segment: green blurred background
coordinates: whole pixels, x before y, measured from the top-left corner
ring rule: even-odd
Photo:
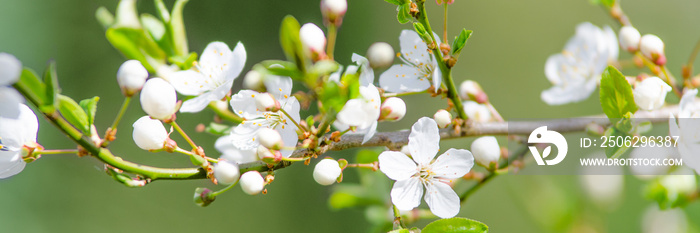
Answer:
[[[267,195],[247,196],[237,188],[223,195],[209,207],[201,208],[191,203],[194,187],[212,187],[208,181],[159,181],[142,188],[129,189],[115,182],[102,171],[102,164],[95,159],[70,156],[46,156],[15,177],[0,181],[0,232],[331,232],[366,232],[371,228],[362,209],[331,210],[326,202],[331,190],[313,182],[311,167],[298,165],[279,171]],[[609,24],[617,31],[619,27],[602,8],[589,4],[588,0],[490,1],[473,1],[457,0],[449,10],[449,32],[452,39],[462,27],[474,31],[454,72],[457,82],[467,79],[477,80],[489,94],[491,101],[506,118],[569,117],[602,113],[596,95],[581,103],[559,106],[547,106],[539,98],[540,92],[550,86],[543,73],[546,58],[562,49],[579,22],[589,21],[600,26]],[[79,100],[97,95],[101,97],[96,123],[100,132],[110,124],[122,100],[114,75],[124,58],[105,40],[103,30],[93,17],[98,6],[105,6],[113,12],[117,4],[116,0],[71,1],[24,0],[0,0],[0,51],[14,54],[27,66],[41,72],[49,60],[56,60],[63,93]],[[642,197],[643,182],[626,175],[623,200],[613,211],[596,208],[585,196],[576,176],[520,176],[506,175],[498,178],[475,194],[463,205],[459,216],[476,219],[489,225],[492,232],[557,232],[588,228],[601,232],[641,232],[641,215],[651,203]],[[213,1],[191,0],[185,10],[185,21],[191,51],[201,52],[209,41],[220,40],[232,45],[239,41],[244,42],[248,55],[247,68],[262,60],[283,58],[278,39],[278,25],[285,15],[292,14],[302,23],[311,22],[322,25],[317,1]],[[677,76],[700,34],[700,0],[636,0],[623,2],[623,8],[640,32],[657,34],[665,41],[670,68]],[[399,32],[412,26],[398,24],[395,18],[396,7],[381,0],[348,0],[349,8],[339,35],[336,57],[343,64],[349,64],[352,52],[363,54],[372,42],[387,41],[397,50]],[[126,159],[152,165],[179,167],[188,166],[188,160],[178,155],[145,153],[132,144],[130,124],[144,114],[137,103],[131,107],[120,128],[119,138],[112,146],[114,151]],[[422,96],[406,97],[409,115],[400,122],[380,124],[380,131],[405,129],[422,116],[431,116],[437,109],[446,107],[445,102]],[[70,148],[73,144],[42,118],[38,141],[47,148]],[[180,114],[177,119],[191,132],[197,124],[208,122],[213,114],[205,111],[198,115]],[[431,0],[427,1],[435,30],[441,30],[441,9]],[[204,145],[209,155],[216,155],[213,145],[216,136],[197,134],[193,138]],[[685,210],[689,219],[697,221],[700,216],[700,204],[694,203]],[[443,142],[443,147],[469,148],[470,139]],[[152,1],[142,0],[138,3],[140,11],[154,13]],[[345,182],[358,182],[355,172],[348,169]],[[331,154],[335,157],[353,158],[352,152]],[[240,79],[234,84],[234,91],[240,90]]]

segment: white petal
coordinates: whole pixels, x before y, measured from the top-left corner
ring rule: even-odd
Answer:
[[[225,160],[230,161],[237,163],[247,163],[257,161],[258,157],[255,150],[240,150],[233,145],[233,140],[230,135],[226,135],[221,137],[216,140],[215,145],[216,149],[223,154],[220,158]]]
[[[20,93],[14,89],[10,87],[0,86],[0,116],[4,117],[13,118],[17,118],[19,114],[19,104],[24,102],[24,100]]]
[[[416,177],[404,180],[400,180],[395,182],[390,194],[393,203],[397,209],[404,211],[408,211],[419,206],[421,197],[423,194],[423,189],[420,180]]]
[[[608,56],[609,54],[608,60],[611,61],[615,61],[617,60],[619,55],[619,51],[618,40],[612,28],[606,25],[603,29],[604,39],[606,43],[608,50]]]
[[[569,103],[578,102],[582,101],[586,99],[595,91],[597,84],[597,80],[593,79],[589,80],[577,79],[579,80],[570,80],[571,82],[564,86],[554,86],[546,90],[541,93],[541,97],[544,102],[550,105],[560,105]]]
[[[226,96],[230,90],[233,83],[233,81],[228,81],[215,89],[183,102],[180,112],[187,112],[194,113],[199,112],[208,106],[210,102],[214,101],[218,101],[222,99]]]
[[[364,112],[364,101],[360,99],[352,99],[347,101],[341,110],[337,115],[337,120],[342,123],[351,126],[360,126],[364,124],[364,123],[368,121],[368,117]]]
[[[442,75],[441,71],[438,67],[437,63],[434,63],[434,70],[432,76],[432,84],[435,89],[439,89],[441,87]]]
[[[556,85],[560,84],[562,80],[560,76],[561,74],[561,69],[566,59],[562,54],[556,54],[549,56],[545,64],[545,75],[548,80],[553,84]]]
[[[256,140],[255,142],[255,137],[258,131],[262,126],[258,126],[248,121],[242,123],[232,130],[230,136],[233,143],[235,147],[241,150],[253,150],[258,148],[259,144]]]
[[[686,91],[686,92],[681,99],[679,106],[680,110],[679,111],[678,118],[690,118],[693,114],[695,112],[700,112],[700,109],[697,109],[697,108],[694,103],[695,103],[695,99],[698,93],[698,89],[693,89]]]
[[[231,50],[228,45],[222,42],[212,42],[207,45],[202,54],[200,58],[199,63],[206,66],[217,67],[221,67],[225,64],[229,62],[231,57]]]
[[[243,44],[240,42],[238,42],[232,53],[228,62],[231,64],[226,64],[224,67],[228,67],[224,80],[233,82],[234,79],[239,76],[245,65],[247,58],[247,54]]]
[[[230,101],[230,104],[234,113],[246,119],[252,119],[260,117],[263,112],[258,111],[255,103],[254,96],[259,93],[255,91],[249,90],[240,90],[237,94],[233,95]]]
[[[0,140],[4,146],[12,150],[19,150],[24,145],[31,142],[36,142],[38,127],[38,120],[36,116],[30,108],[23,104],[14,103],[19,113],[15,116],[6,116],[5,110],[9,107],[0,105]]]
[[[175,72],[169,75],[167,80],[175,89],[179,93],[183,95],[193,96],[198,95],[215,88],[211,82],[208,82],[208,78],[206,78],[203,74],[193,70],[186,70],[182,71]]]
[[[403,30],[401,33],[399,38],[400,42],[401,54],[407,61],[416,64],[422,63],[427,64],[433,63],[430,60],[432,55],[428,52],[428,48],[426,44],[419,35],[415,31],[411,30]],[[439,45],[439,41],[435,44]]]
[[[438,177],[450,179],[456,179],[461,177],[467,174],[474,165],[474,158],[471,152],[467,150],[459,149],[455,149],[451,148],[437,158],[431,166],[434,173],[435,171],[435,176]]]
[[[352,55],[352,61],[362,67],[361,73],[359,78],[361,86],[366,86],[374,83],[374,72],[372,68],[370,67],[368,59],[358,54],[354,53]]]
[[[458,196],[450,186],[441,182],[435,181],[426,185],[427,192],[426,190],[425,200],[429,207],[432,213],[441,218],[450,218],[456,216],[459,212],[461,204]]]
[[[13,176],[17,174],[23,170],[26,164],[19,154],[19,152],[13,151],[0,151],[0,179],[4,179]]]
[[[284,98],[286,96],[290,96],[292,91],[293,83],[291,78],[287,77],[274,76],[270,75],[265,78],[264,83],[268,92],[270,93],[279,100]]]
[[[440,136],[437,124],[433,119],[426,117],[421,117],[412,127],[410,135],[409,133],[408,147],[414,160],[417,163],[423,165],[428,165],[435,156],[439,150],[439,146]]]
[[[370,140],[374,135],[376,132],[376,130],[378,122],[377,121],[373,121],[375,122],[371,125],[369,127],[366,134],[364,135],[362,143],[363,144]]]
[[[275,129],[279,132],[282,138],[283,143],[285,147],[296,147],[296,145],[298,141],[298,135],[296,132],[296,127],[293,123],[289,122],[287,123],[289,124],[282,124],[278,125]],[[284,149],[279,151],[281,153],[283,157],[289,157],[293,152],[293,150],[288,150]]]
[[[286,99],[282,101],[280,101],[280,105],[281,103],[283,109],[291,116],[294,121],[299,122],[300,122],[300,104],[296,97],[292,96],[292,97]],[[286,122],[289,124],[294,124],[291,122]],[[279,113],[282,114],[284,113]]]
[[[13,84],[18,81],[19,78],[22,71],[22,65],[20,61],[11,54],[4,53],[0,53],[0,86],[8,86]]]
[[[379,82],[380,87],[388,92],[398,93],[423,91],[429,88],[431,84],[427,77],[423,76],[418,68],[408,65],[401,64],[397,65],[394,65],[380,75]]]
[[[380,154],[378,158],[379,166],[380,170],[388,177],[393,180],[404,180],[409,178],[414,175],[418,171],[415,162],[410,159],[407,155],[400,152],[392,151],[385,151]]]

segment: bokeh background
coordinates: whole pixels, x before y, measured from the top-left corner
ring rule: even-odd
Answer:
[[[0,181],[0,232],[366,232],[371,229],[362,209],[331,210],[327,204],[331,188],[319,186],[312,179],[312,167],[298,165],[279,171],[267,195],[247,196],[237,188],[223,195],[209,207],[203,209],[191,203],[194,187],[212,187],[208,181],[159,181],[142,188],[126,188],[102,172],[102,164],[91,158],[71,156],[47,156],[29,165],[20,175]],[[456,0],[449,10],[449,32],[452,39],[462,27],[475,31],[463,51],[454,74],[458,82],[468,79],[479,81],[505,118],[551,118],[598,114],[602,112],[595,94],[584,102],[562,106],[548,106],[539,99],[540,92],[550,86],[543,73],[546,58],[562,49],[578,23],[588,21],[600,26],[611,25],[616,32],[620,28],[602,8],[590,4],[587,0],[489,1]],[[117,112],[122,98],[114,76],[124,58],[105,40],[103,29],[94,18],[95,9],[104,5],[113,12],[117,4],[115,0],[50,1],[46,0],[0,0],[0,51],[15,54],[26,66],[42,72],[49,60],[57,60],[62,93],[77,99],[101,96],[96,123],[101,132],[108,126]],[[631,176],[625,176],[623,199],[613,208],[599,208],[586,196],[577,176],[523,176],[507,175],[496,178],[462,205],[460,216],[482,221],[491,227],[492,232],[642,232],[642,216],[651,203],[642,197],[643,182]],[[294,15],[301,23],[311,22],[321,25],[319,1],[213,1],[191,0],[185,10],[185,21],[191,50],[199,53],[209,41],[220,40],[232,45],[242,40],[248,53],[246,70],[259,61],[284,58],[278,42],[278,30],[281,19],[288,14]],[[665,41],[670,69],[677,74],[700,35],[700,0],[636,0],[622,2],[624,9],[640,32],[657,34]],[[396,22],[395,6],[380,0],[348,0],[349,8],[339,35],[336,57],[343,64],[349,64],[352,52],[363,54],[371,43],[381,41],[391,43],[397,51],[400,30],[413,28]],[[136,103],[132,105],[119,130],[118,139],[111,148],[125,159],[158,166],[185,167],[190,162],[184,157],[167,153],[151,154],[139,150],[132,142],[130,124],[144,114]],[[409,128],[420,116],[431,116],[437,109],[446,107],[445,102],[421,95],[406,97],[409,115],[400,122],[381,124],[379,130],[385,131]],[[47,148],[71,148],[73,144],[42,118],[38,141]],[[191,132],[197,124],[211,121],[212,113],[205,111],[199,115],[180,114],[177,119]],[[684,210],[692,232],[697,232],[700,218],[700,204],[694,203]],[[213,148],[215,136],[195,133],[194,139],[205,147],[210,156],[217,153]],[[441,9],[428,0],[430,14],[435,30],[441,30]],[[443,147],[469,148],[469,138],[444,142]],[[141,0],[138,4],[140,11],[154,13],[152,1]],[[358,182],[354,170],[348,170],[345,182]],[[351,159],[356,151],[331,155]],[[234,92],[241,88],[240,79],[234,84]],[[621,58],[630,58],[624,52]]]

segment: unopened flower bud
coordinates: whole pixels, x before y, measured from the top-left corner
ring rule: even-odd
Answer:
[[[393,121],[397,121],[401,119],[405,116],[406,112],[406,105],[404,101],[400,98],[395,97],[387,98],[381,106],[381,114],[379,119],[382,120]]]
[[[206,188],[201,188],[201,187],[196,189],[194,195],[193,200],[195,204],[201,207],[205,207],[212,203],[215,200],[216,196],[211,195],[212,191]]]
[[[633,52],[638,50],[640,42],[641,36],[638,30],[632,26],[624,26],[620,29],[619,36],[619,42],[621,47],[629,52]]]
[[[332,159],[323,159],[314,167],[313,177],[316,182],[322,185],[330,185],[336,182],[337,179],[340,175],[342,171],[339,164],[336,160]]]
[[[437,124],[439,128],[444,128],[451,124],[452,120],[452,115],[447,111],[443,109],[439,109],[434,115],[433,118]]]
[[[214,176],[218,183],[228,185],[235,183],[238,179],[240,175],[239,169],[237,165],[233,163],[226,161],[220,161],[214,165]]]
[[[138,147],[144,150],[156,150],[164,148],[166,141],[168,138],[168,133],[162,124],[160,120],[156,120],[152,119],[148,116],[143,116],[136,121],[133,125],[134,130],[132,136],[134,141]]]
[[[118,70],[117,75],[117,81],[122,91],[125,96],[132,96],[142,88],[148,77],[148,72],[141,63],[137,60],[128,60],[122,64]]]
[[[634,98],[635,102],[641,109],[649,111],[654,110],[660,108],[664,104],[667,93],[671,91],[673,88],[657,77],[651,77],[645,79],[634,88],[633,93]]]
[[[473,101],[465,101],[463,104],[464,111],[465,113],[469,119],[479,123],[486,122],[490,121],[492,119],[492,115],[487,107],[483,105]]]
[[[647,35],[642,36],[640,40],[640,45],[639,45],[641,53],[646,57],[656,64],[661,66],[666,63],[666,58],[664,52],[664,44],[662,40],[658,36],[650,34],[645,34]]]
[[[146,113],[155,119],[165,120],[170,119],[177,110],[177,97],[175,89],[166,81],[160,78],[152,78],[147,81],[143,87],[140,97],[141,106]]]
[[[451,47],[447,43],[441,42],[443,43],[440,43],[439,47],[442,53],[445,55],[449,54],[450,50],[451,52]]]
[[[471,144],[471,151],[477,163],[485,167],[489,167],[491,163],[497,163],[500,157],[501,151],[500,147],[496,138],[492,136],[485,136],[477,139]]]
[[[467,100],[472,100],[482,104],[488,102],[488,97],[481,87],[477,82],[470,80],[466,80],[460,84],[460,95],[463,99]]]
[[[257,135],[257,139],[261,145],[269,149],[278,150],[282,148],[283,144],[283,142],[281,136],[278,131],[266,127],[263,127],[258,131]]]
[[[279,163],[282,159],[282,156],[280,152],[271,150],[261,145],[257,148],[256,152],[257,156],[264,162],[270,164],[275,164]]]
[[[328,22],[336,25],[337,26],[342,23],[342,19],[345,14],[347,10],[347,0],[322,0],[320,8],[323,16]]]
[[[258,93],[260,94],[256,94],[254,98],[256,106],[259,111],[270,111],[275,112],[280,110],[280,103],[269,93]]]
[[[393,64],[394,59],[395,55],[393,48],[388,43],[382,42],[374,42],[369,48],[367,52],[367,58],[369,61],[371,67],[376,69],[377,68],[384,68],[388,67]]]
[[[300,29],[300,37],[301,41],[305,48],[309,49],[314,53],[324,53],[326,45],[326,38],[323,31],[319,27],[312,23],[305,23]]]
[[[258,71],[252,70],[245,74],[243,86],[244,88],[253,90],[260,91],[264,88],[263,77]]]
[[[260,172],[256,171],[249,171],[241,175],[240,180],[240,185],[243,191],[247,194],[251,195],[255,195],[259,194],[263,190],[265,183],[265,182]]]

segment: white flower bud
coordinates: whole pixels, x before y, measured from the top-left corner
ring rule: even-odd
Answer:
[[[383,68],[388,67],[393,64],[394,59],[395,55],[393,48],[388,43],[382,42],[377,42],[372,44],[369,48],[367,52],[367,58],[372,68]]]
[[[437,124],[439,128],[444,128],[448,126],[448,125],[452,123],[452,115],[447,111],[443,109],[439,109],[434,115],[433,118]]]
[[[478,83],[474,81],[470,80],[465,80],[467,81],[462,82],[460,86],[460,95],[463,99],[476,101],[478,103],[484,103],[488,102],[488,98],[486,94]]]
[[[163,125],[160,120],[156,120],[152,119],[148,116],[143,116],[136,121],[133,125],[133,132],[132,136],[134,141],[138,147],[144,150],[156,150],[164,148],[166,140],[168,139],[168,133]]]
[[[269,93],[258,93],[260,94],[256,94],[254,98],[257,110],[262,111],[270,111],[275,112],[280,110],[280,103]]]
[[[305,23],[300,29],[300,37],[302,44],[313,52],[317,53],[321,53],[325,51],[326,43],[326,38],[323,31],[319,27],[312,23]]]
[[[347,11],[347,0],[321,0],[321,11],[324,17],[331,22],[338,25],[343,17]]]
[[[259,145],[256,150],[256,155],[262,160],[274,160],[275,156],[269,149],[261,145]]]
[[[490,121],[492,117],[490,112],[488,108],[485,106],[476,102],[472,101],[464,101],[463,106],[465,113],[469,119],[474,121],[477,122],[486,122]]]
[[[637,29],[632,26],[624,26],[620,29],[619,36],[619,42],[621,47],[626,50],[630,52],[638,51],[640,42],[641,36],[641,35]]]
[[[479,138],[472,142],[471,147],[471,151],[477,163],[485,167],[489,167],[491,163],[498,163],[501,153],[501,149],[496,138],[492,136],[485,136]]]
[[[336,182],[337,179],[340,175],[342,171],[339,164],[336,160],[330,159],[323,159],[314,167],[313,177],[316,182],[322,185],[330,185]]]
[[[281,136],[278,131],[266,127],[262,127],[258,132],[256,137],[259,143],[263,146],[269,149],[278,150],[283,146],[283,142]]]
[[[148,77],[148,72],[142,64],[137,60],[128,60],[122,64],[118,70],[117,75],[117,81],[124,95],[128,96],[132,96],[142,88]]]
[[[233,163],[226,161],[220,161],[214,165],[214,176],[217,181],[221,184],[228,185],[235,183],[238,179],[240,175],[239,169],[237,165]]]
[[[395,97],[387,98],[381,106],[381,114],[379,119],[381,120],[396,121],[400,120],[405,116],[406,112],[406,105],[404,101],[400,98]]]
[[[247,194],[252,195],[256,195],[260,193],[264,188],[265,183],[264,179],[261,174],[257,171],[249,171],[241,175],[240,180],[240,185],[243,191]]]
[[[258,72],[254,70],[250,70],[245,76],[244,79],[243,88],[259,91],[263,89],[264,87],[263,79],[262,75]]]
[[[143,87],[140,97],[140,102],[144,111],[153,118],[164,120],[170,119],[177,110],[177,97],[175,89],[166,81],[160,78],[152,78],[147,81]]]
[[[634,88],[633,93],[635,102],[641,109],[649,111],[657,109],[661,107],[665,103],[665,99],[668,92],[672,90],[672,87],[667,84],[663,81],[657,77],[650,77],[645,79]]]
[[[658,36],[650,34],[645,34],[647,35],[642,36],[640,40],[640,45],[639,45],[641,53],[648,58],[658,65],[665,65],[666,59],[664,53],[664,44],[662,40]]]

